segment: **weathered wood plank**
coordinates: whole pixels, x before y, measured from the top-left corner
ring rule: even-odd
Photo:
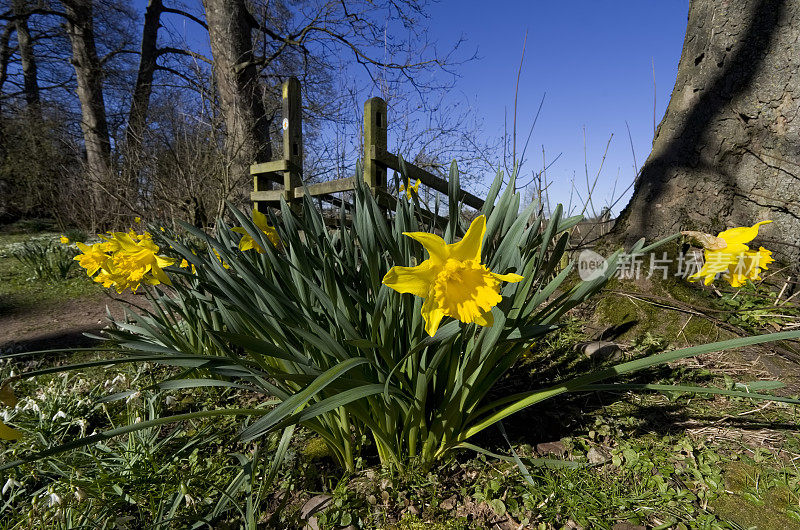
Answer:
[[[302,135],[302,115],[301,86],[299,80],[291,76],[282,86],[282,96],[283,160],[287,161],[287,166],[284,172],[284,189],[293,191],[302,185],[303,146]],[[287,199],[292,202],[294,207],[298,207],[294,200],[295,195],[290,194]]]
[[[279,202],[282,197],[287,200],[288,200],[285,190],[267,190],[263,191],[253,191],[250,195],[251,201],[258,202]]]
[[[392,210],[396,210],[398,198],[391,194],[381,188],[376,187],[371,189],[373,194],[374,194],[379,205]],[[439,216],[421,207],[419,210],[423,218],[433,222],[437,226],[443,229],[449,220],[445,217]]]
[[[346,178],[340,179],[313,184],[306,186],[306,188],[309,194],[315,196],[353,190],[355,185],[354,180],[351,176]],[[294,196],[298,198],[302,197],[306,193],[302,187],[296,187],[294,190]]]
[[[448,184],[446,180],[440,178],[409,162],[405,162],[405,166],[408,173],[406,176],[410,179],[417,180],[421,180],[423,184],[435,190],[445,194],[448,194]],[[398,157],[394,154],[382,149],[378,146],[372,145],[368,151],[371,159],[390,168],[399,171],[399,166]],[[483,207],[484,201],[471,193],[461,190],[461,195],[460,199],[467,205],[479,210]]]
[[[250,165],[250,175],[258,175],[270,173],[275,173],[294,170],[298,172],[300,168],[296,167],[291,161],[282,159],[273,161],[255,164]]]
[[[376,146],[385,151],[387,147],[387,106],[385,101],[377,96],[365,101],[364,110],[364,121],[363,126],[365,152],[371,146]],[[364,156],[363,178],[369,187],[379,186],[386,188],[387,182],[386,167],[377,160],[369,156]]]

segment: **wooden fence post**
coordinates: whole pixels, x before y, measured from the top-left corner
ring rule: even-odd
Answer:
[[[268,206],[268,200],[278,200],[281,196],[295,208],[299,203],[293,189],[302,186],[303,156],[302,129],[301,88],[299,82],[296,78],[292,77],[282,84],[282,105],[283,155],[279,160],[251,165],[250,171],[254,179],[253,208],[260,211],[265,211]],[[270,191],[271,187],[270,182],[280,182],[281,177],[284,186],[284,190],[276,190],[270,193],[258,193]]]
[[[365,102],[364,109],[364,170],[363,177],[367,185],[373,188],[378,187],[386,189],[387,184],[387,167],[376,160],[387,153],[387,120],[386,103],[381,97],[373,97]]]
[[[294,189],[302,185],[303,150],[302,131],[301,87],[299,80],[291,76],[282,86],[282,109],[283,119],[282,123],[283,135],[283,159],[289,162],[287,169],[284,173],[284,187],[287,195],[287,199],[293,207],[299,207],[299,202],[294,194]]]

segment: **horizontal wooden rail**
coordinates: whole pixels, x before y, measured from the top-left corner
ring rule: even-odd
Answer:
[[[380,188],[373,188],[373,192],[379,205],[392,210],[396,210],[396,204],[400,199],[397,197]],[[443,229],[448,224],[448,218],[440,216],[421,207],[418,211],[419,211],[422,217]]]
[[[413,164],[403,161],[408,174],[406,176],[410,179],[419,180],[425,185],[444,194],[448,194],[448,184],[446,180],[437,177]],[[400,172],[398,157],[394,154],[374,146],[370,146],[369,153],[371,159],[385,166]],[[478,210],[483,209],[484,201],[471,193],[461,190],[459,198],[467,205]]]
[[[302,169],[290,160],[282,159],[268,162],[253,164],[250,167],[250,175],[258,175],[288,171],[292,171],[302,173]],[[283,177],[281,174],[281,183]]]
[[[283,198],[288,201],[291,198],[300,198],[304,196],[307,191],[309,195],[315,196],[320,195],[327,195],[334,193],[353,190],[355,185],[354,181],[352,177],[345,178],[309,185],[305,187],[295,187],[292,191],[292,197],[288,197],[287,190],[279,190],[257,191],[251,192],[251,201],[258,201],[276,202]]]

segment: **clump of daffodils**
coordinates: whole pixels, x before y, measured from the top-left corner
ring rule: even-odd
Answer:
[[[482,215],[475,219],[461,241],[448,245],[438,235],[422,232],[404,232],[403,234],[416,240],[428,251],[429,258],[416,267],[406,267],[396,266],[389,270],[383,279],[383,284],[401,293],[410,293],[425,299],[421,312],[425,322],[425,331],[431,336],[435,335],[443,317],[452,317],[466,323],[475,323],[482,326],[492,326],[494,320],[490,310],[502,300],[499,290],[501,282],[520,282],[524,277],[517,274],[497,274],[489,270],[481,261],[482,242],[486,229],[486,217]]]
[[[280,243],[278,234],[275,228],[269,225],[266,215],[255,209],[252,212],[252,219],[255,225],[268,239],[273,246],[278,247]],[[265,251],[243,227],[233,227],[232,231],[242,235],[238,245],[239,250],[243,252],[251,249],[255,249],[257,253],[264,253]]]
[[[90,277],[107,288],[114,287],[119,294],[127,288],[134,292],[142,285],[172,284],[163,268],[174,264],[174,259],[157,254],[160,249],[152,240],[151,235],[147,232],[138,234],[132,230],[128,232],[109,232],[105,235],[99,235],[102,241],[93,245],[87,245],[79,242],[75,244],[82,253],[74,258]]]
[[[755,251],[750,250],[746,243],[750,242],[758,235],[759,227],[772,221],[766,220],[757,223],[750,227],[738,227],[729,229],[719,233],[717,237],[697,232],[681,232],[697,240],[704,248],[704,265],[697,273],[689,277],[692,280],[704,279],[704,283],[709,286],[719,273],[735,288],[744,285],[747,280],[755,281],[761,279],[760,274],[762,269],[767,270],[767,265],[773,262],[772,252],[762,247]]]

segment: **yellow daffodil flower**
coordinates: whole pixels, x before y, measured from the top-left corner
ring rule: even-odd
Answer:
[[[413,198],[412,191],[413,190],[414,195],[418,195],[418,191],[420,180],[417,180],[414,184],[407,187],[402,183],[399,190],[401,193],[405,191],[408,199],[410,200]]]
[[[141,217],[138,217],[138,216],[134,218],[134,222],[137,224],[141,223]]]
[[[100,235],[102,242],[89,246],[82,243],[75,243],[82,252],[74,258],[80,266],[86,269],[89,276],[95,276],[94,281],[100,283],[105,287],[115,287],[118,293],[128,289],[135,293],[141,284],[156,285],[160,283],[171,285],[171,281],[162,268],[173,264],[175,260],[157,254],[159,247],[154,244],[149,233],[139,234],[131,232],[110,232],[106,235]]]
[[[267,237],[272,244],[276,247],[281,243],[277,233],[276,229],[268,224],[267,218],[265,214],[255,209],[252,212],[252,218],[254,223]],[[257,253],[264,253],[264,249],[259,245],[255,241],[247,232],[245,228],[241,227],[233,227],[232,231],[243,235],[239,242],[238,247],[240,251],[246,251],[251,249],[255,249]]]
[[[734,287],[741,287],[748,279],[752,281],[759,280],[761,269],[768,269],[767,265],[774,261],[769,250],[761,246],[758,251],[751,251],[746,244],[752,240],[758,235],[759,227],[773,221],[767,220],[756,223],[750,227],[738,227],[729,229],[719,233],[716,238],[707,235],[699,240],[712,242],[712,244],[704,244],[704,254],[705,262],[702,268],[695,274],[689,277],[690,281],[704,278],[705,285],[712,283],[717,274],[722,273],[724,278]],[[685,235],[692,235],[692,232],[684,232]]]
[[[69,238],[64,235],[61,235],[59,240],[61,244],[69,244],[70,242]]]
[[[416,267],[394,266],[383,278],[383,284],[401,293],[410,293],[425,299],[422,309],[426,332],[431,336],[435,335],[443,317],[448,316],[466,323],[474,323],[484,326],[492,326],[494,320],[490,309],[501,301],[500,282],[520,282],[524,277],[517,274],[495,274],[480,262],[482,243],[486,228],[486,218],[482,215],[474,220],[461,241],[447,245],[442,238],[436,235],[423,232],[403,232],[407,236],[419,241],[428,252],[429,258]]]
[[[174,264],[173,259],[157,255],[159,247],[154,244],[148,234],[136,242],[129,233],[115,232],[114,239],[119,245],[119,249],[112,257],[112,266],[110,272],[119,271],[120,275],[127,276],[124,286],[118,284],[118,291],[124,290],[125,287],[130,287],[134,291],[143,280],[152,285],[160,283],[171,285],[171,281],[162,268]],[[146,273],[151,273],[153,278],[145,278]]]
[[[73,258],[82,268],[86,269],[88,276],[92,276],[106,264],[110,258],[105,249],[105,243],[97,243],[90,246],[77,241],[76,245],[82,253]]]

